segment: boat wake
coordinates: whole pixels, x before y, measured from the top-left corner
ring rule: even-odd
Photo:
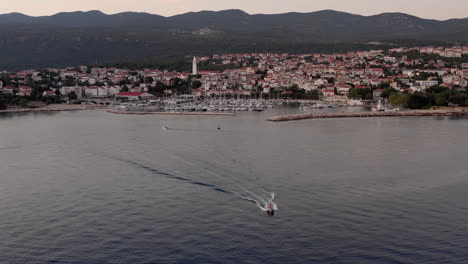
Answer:
[[[5,150],[18,149],[22,147],[23,146],[0,146],[0,152],[1,150]]]
[[[276,211],[278,210],[278,208],[277,204],[273,201],[275,197],[275,193],[270,193],[270,197],[266,199],[262,197],[258,196],[256,198],[252,198],[247,196],[238,196],[241,198],[248,201],[255,203],[258,208],[265,212],[269,211],[268,205],[270,204],[272,205],[272,209]]]
[[[266,191],[267,190],[262,189],[259,194],[252,191],[238,183],[235,184],[237,191],[228,189],[217,185],[211,184],[206,183],[188,178],[184,177],[177,176],[173,174],[164,172],[157,169],[152,168],[148,166],[138,162],[117,157],[113,157],[106,155],[109,158],[123,162],[131,164],[154,174],[157,175],[176,180],[182,181],[186,183],[200,186],[209,188],[215,191],[232,195],[255,204],[260,210],[267,212],[269,203],[275,211],[278,210],[278,206],[274,201],[275,197],[275,193]]]
[[[164,128],[163,126],[163,130],[168,131],[168,130],[175,131],[191,131],[208,132],[216,131],[220,130],[220,127],[219,127],[215,129],[204,129],[186,128],[179,128],[169,127],[165,126]]]

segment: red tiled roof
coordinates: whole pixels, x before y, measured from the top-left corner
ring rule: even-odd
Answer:
[[[146,93],[142,92],[121,92],[116,95],[118,96],[140,96]]]

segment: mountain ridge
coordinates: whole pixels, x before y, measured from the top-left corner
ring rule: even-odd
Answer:
[[[358,49],[381,48],[397,45],[435,44],[439,45],[450,42],[468,43],[468,19],[452,19],[441,21],[421,18],[403,13],[383,13],[378,15],[366,16],[331,10],[324,10],[306,13],[292,12],[280,14],[250,14],[238,9],[193,12],[167,17],[141,12],[124,12],[108,15],[98,10],[69,12],[62,12],[50,16],[32,17],[18,13],[0,14],[0,70],[47,66],[65,66],[101,62],[126,61],[148,59],[156,60],[191,55],[208,55],[214,53],[249,52],[285,52],[294,53],[341,52]],[[387,44],[379,46],[367,46],[363,44],[368,42],[382,42]]]
[[[250,14],[240,9],[228,9],[224,10],[217,10],[219,11],[208,10],[192,11],[174,15],[166,16],[146,12],[134,11],[126,11],[115,13],[109,14],[99,10],[92,10],[84,11],[80,10],[65,12],[61,12],[54,14],[50,15],[38,16],[33,16],[17,12],[4,13],[0,14],[0,19],[2,16],[16,14],[31,18],[37,18],[50,17],[55,16],[59,14],[88,13],[99,13],[106,16],[114,16],[125,13],[145,14],[159,17],[168,18],[190,14],[199,13],[209,13],[232,12],[240,12],[247,15],[252,16],[262,15],[265,16],[271,16],[287,14],[312,14],[316,13],[329,12],[345,14],[364,17],[368,17],[379,16],[385,14],[401,14],[421,19],[428,20],[440,21],[441,22],[451,20],[463,20],[468,19],[468,17],[462,18],[451,18],[442,20],[438,19],[428,18],[424,18],[413,15],[407,13],[399,12],[385,12],[377,14],[371,15],[365,15],[357,14],[341,11],[330,9],[316,10],[318,11],[303,12],[295,11],[280,13],[273,13],[269,14],[265,13],[254,13]]]

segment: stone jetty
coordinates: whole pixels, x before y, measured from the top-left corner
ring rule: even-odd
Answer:
[[[420,117],[425,116],[468,116],[468,111],[462,110],[447,110],[419,110],[397,111],[370,112],[351,112],[329,113],[314,113],[297,115],[281,116],[273,117],[266,120],[273,122],[280,122],[300,120],[311,119],[334,118],[352,118],[375,117],[393,117],[416,116]]]

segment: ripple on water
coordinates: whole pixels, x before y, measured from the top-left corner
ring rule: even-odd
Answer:
[[[262,122],[266,116],[274,113],[243,113],[233,118],[172,118],[152,116],[140,117],[116,116],[97,111],[75,113],[58,113],[54,115],[23,115],[18,118],[1,118],[0,177],[0,263],[314,263],[467,263],[468,207],[465,203],[468,183],[465,165],[468,122],[464,119],[413,118],[316,120],[276,124]],[[280,209],[274,217],[269,217],[254,205],[233,195],[231,191],[243,188],[259,194],[263,189],[275,191]],[[205,132],[209,127],[223,126],[222,133]],[[174,132],[161,131],[162,126],[182,128]]]

